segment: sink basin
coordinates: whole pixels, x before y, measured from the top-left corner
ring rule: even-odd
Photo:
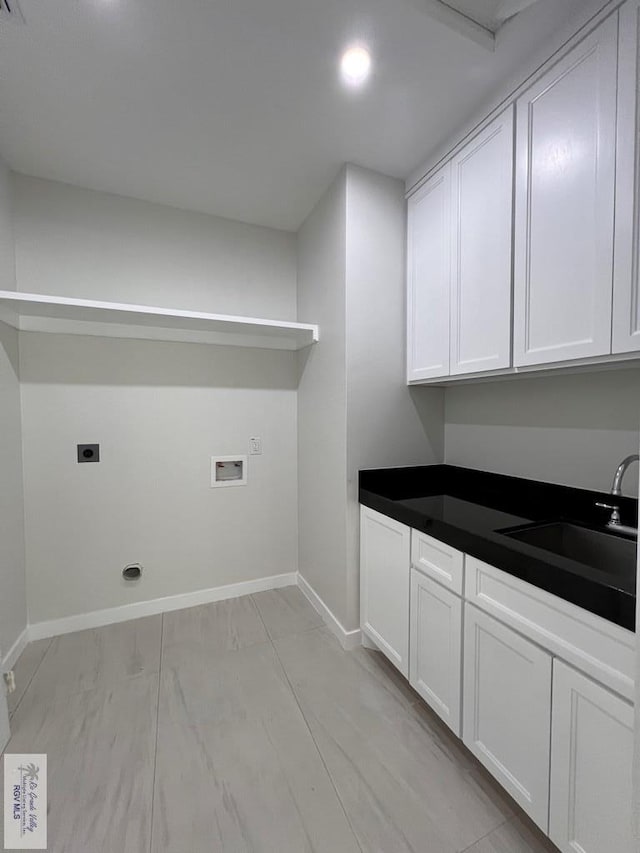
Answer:
[[[636,566],[636,540],[563,522],[554,522],[500,531],[503,535],[592,567],[609,574],[624,575],[635,574]]]

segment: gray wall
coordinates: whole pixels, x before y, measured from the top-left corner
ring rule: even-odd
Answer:
[[[345,180],[343,171],[304,223],[298,234],[298,317],[301,322],[317,322],[320,327],[320,342],[313,347],[299,354],[300,382],[298,392],[298,481],[299,571],[340,621],[347,624],[346,531],[346,372],[345,265],[346,237]]]
[[[442,461],[595,488],[607,488],[617,460],[638,447],[638,369],[487,383],[446,389],[406,389],[404,375],[404,206],[400,182],[348,165],[296,236],[39,180],[15,177],[17,269],[20,289],[293,318],[320,324],[321,344],[301,354],[26,334],[22,343],[27,526],[31,619],[37,621],[299,568],[347,629],[358,626],[357,470],[361,468]],[[207,487],[210,454],[244,452],[252,434],[262,435],[265,453],[252,461],[247,489],[212,491]],[[4,328],[3,385],[17,402],[16,335]],[[104,446],[100,466],[77,466],[72,459],[76,442],[97,440]],[[123,586],[118,573],[124,563],[139,560],[146,566],[145,580],[137,587]],[[13,471],[7,506],[21,506],[19,452],[4,460]],[[21,578],[20,537],[4,537],[14,556],[3,558],[17,579]],[[19,411],[5,407],[5,433],[20,441]],[[6,286],[14,286],[10,252],[3,252]],[[253,552],[244,532],[248,516],[257,531]],[[633,493],[638,477],[630,475],[626,488]]]
[[[100,299],[285,320],[296,320],[296,270],[295,235],[285,232],[69,186],[61,183],[14,175],[18,290],[93,299]]]
[[[522,378],[447,388],[445,394],[445,456],[448,463],[592,489],[609,490],[616,465],[625,455],[638,452],[640,420],[640,371],[637,367],[600,372],[538,378]],[[624,484],[626,494],[638,494],[638,468],[630,469]]]
[[[18,336],[15,330],[0,322],[0,661],[7,654],[26,626],[27,620],[25,577],[21,427],[18,358]],[[16,290],[10,178],[6,166],[0,160],[0,289]]]
[[[359,626],[359,602],[357,473],[359,468],[430,463],[443,460],[443,393],[438,389],[407,390],[404,366],[404,201],[402,183],[358,167],[346,166],[299,232],[299,318],[320,323],[321,341],[310,352],[301,356],[301,378],[298,398],[299,494],[299,570],[347,631]]]
[[[358,470],[366,468],[403,466],[444,461],[444,426],[443,391],[439,389],[408,389],[406,385],[405,350],[405,202],[402,182],[359,167],[348,166],[346,172],[346,198],[347,440],[348,551],[347,564],[348,624],[353,628],[359,625],[359,529]]]
[[[289,352],[62,335],[22,334],[20,344],[23,416],[28,595],[31,623],[297,570],[297,516],[296,354]],[[296,316],[296,264],[294,235],[19,176],[15,179],[18,289],[290,319]],[[210,456],[247,453],[250,435],[263,439],[263,455],[250,457],[247,487],[210,489]],[[77,465],[76,443],[100,442],[102,458],[100,464]],[[142,562],[145,572],[140,584],[125,584],[120,573],[128,562]]]

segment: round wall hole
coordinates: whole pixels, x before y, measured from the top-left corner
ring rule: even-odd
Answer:
[[[132,581],[140,579],[142,572],[142,567],[138,564],[132,564],[127,566],[123,570],[122,575],[125,580]]]

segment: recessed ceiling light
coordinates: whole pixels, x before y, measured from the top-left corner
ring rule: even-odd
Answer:
[[[340,66],[341,73],[343,80],[347,85],[355,87],[362,85],[369,76],[371,68],[371,57],[369,52],[363,45],[353,45],[345,50],[342,56]]]

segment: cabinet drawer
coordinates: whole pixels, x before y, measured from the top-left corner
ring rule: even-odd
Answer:
[[[635,634],[562,599],[467,555],[465,563],[465,598],[474,604],[530,638],[556,655],[627,698],[633,701],[635,656]]]
[[[457,594],[462,595],[464,584],[464,557],[463,553],[419,531],[412,530],[411,553],[411,560],[412,566],[440,583]]]

